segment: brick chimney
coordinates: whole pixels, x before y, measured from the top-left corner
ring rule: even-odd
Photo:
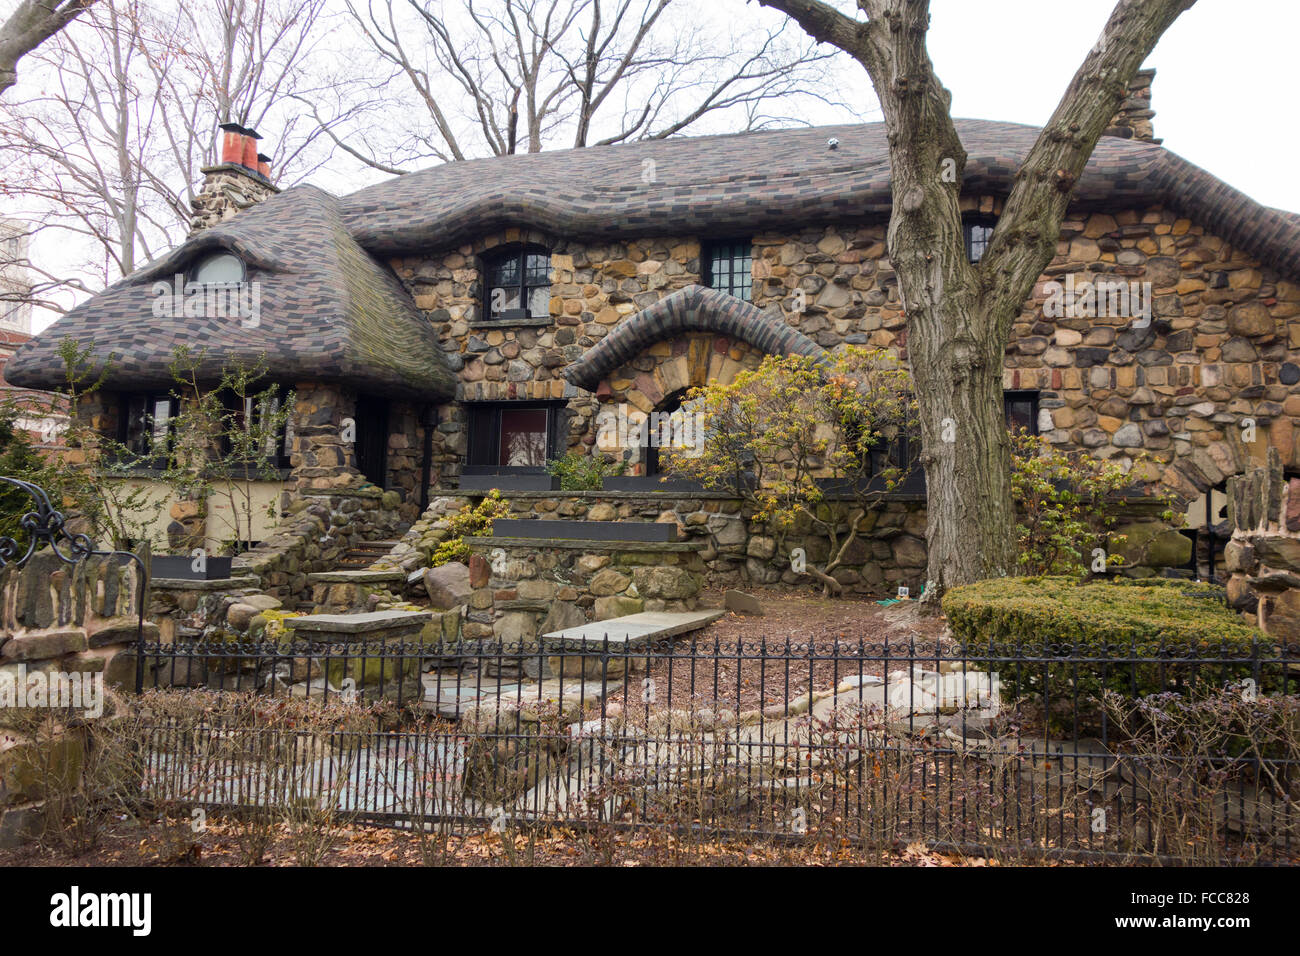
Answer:
[[[219,164],[202,168],[204,182],[199,194],[190,202],[195,215],[191,219],[191,234],[231,218],[244,209],[273,195],[279,191],[270,178],[270,157],[258,152],[257,142],[262,137],[254,131],[233,123],[226,123],[219,127],[218,151]]]
[[[1129,86],[1128,93],[1119,110],[1103,134],[1158,144],[1163,140],[1155,138],[1152,120],[1155,114],[1151,107],[1151,85],[1157,70],[1153,68],[1138,71]]]

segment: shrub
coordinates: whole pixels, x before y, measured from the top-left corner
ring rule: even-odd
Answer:
[[[1133,484],[1133,476],[1117,462],[1097,459],[1080,452],[1064,452],[1040,437],[1021,430],[1012,437],[1012,493],[1020,519],[1016,529],[1019,571],[1028,575],[1080,573],[1086,571],[1095,548],[1105,549],[1115,519],[1114,498]],[[1108,564],[1122,563],[1123,557],[1117,554],[1104,558]],[[1167,510],[1161,517],[1170,522],[1174,514]],[[1168,497],[1158,497],[1168,507]]]
[[[463,538],[490,535],[494,519],[506,517],[510,512],[510,503],[502,497],[499,490],[493,489],[476,505],[467,504],[448,519],[450,536],[441,542],[430,556],[430,566],[435,567],[455,561],[468,562],[471,550]]]
[[[578,452],[568,452],[561,458],[553,460],[547,464],[547,474],[561,479],[561,490],[571,491],[600,490],[603,484],[603,478],[610,475],[622,475],[624,468],[623,462],[612,462],[595,454],[585,454]]]
[[[1093,701],[1106,689],[1125,695],[1144,696],[1211,680],[1220,683],[1254,676],[1262,689],[1276,683],[1276,674],[1253,673],[1250,655],[1271,656],[1275,649],[1264,634],[1221,603],[1222,590],[1206,585],[1167,579],[1078,581],[1067,577],[996,578],[949,590],[942,604],[953,633],[974,660],[989,660],[989,668],[1000,672],[1003,698],[1009,701],[1032,695],[1050,709]],[[1172,657],[1228,658],[1232,663],[1176,663]],[[1133,658],[1165,657],[1159,662],[1136,662]]]

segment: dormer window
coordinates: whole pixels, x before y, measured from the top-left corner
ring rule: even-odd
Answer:
[[[239,257],[229,252],[219,252],[199,260],[192,270],[192,280],[203,285],[225,285],[243,283],[245,276],[245,265]]]
[[[483,314],[487,319],[505,321],[523,319],[549,318],[550,312],[550,250],[536,246],[519,246],[484,256],[484,293]]]
[[[968,261],[973,264],[978,262],[982,259],[992,235],[996,224],[996,220],[984,217],[971,217],[963,219],[963,232],[965,249]]]
[[[752,283],[752,243],[748,240],[706,241],[702,246],[701,260],[703,285],[727,293],[745,301],[751,301]]]

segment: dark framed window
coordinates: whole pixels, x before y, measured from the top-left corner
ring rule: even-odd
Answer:
[[[706,241],[702,246],[701,263],[703,284],[710,288],[725,292],[745,301],[751,301],[752,285],[752,243],[747,240]]]
[[[226,394],[223,398],[231,426],[239,428],[257,427],[263,419],[273,417],[279,413],[283,399],[281,395],[248,396],[241,398]],[[287,469],[291,467],[290,461],[293,439],[292,416],[288,415],[274,435],[268,435],[264,452],[270,463],[276,468]],[[228,454],[230,450],[228,438],[222,451]]]
[[[1004,412],[1007,424],[1010,429],[1023,429],[1034,435],[1039,434],[1038,418],[1039,414],[1039,392],[1031,390],[1004,391]]]
[[[172,422],[179,410],[177,400],[173,395],[165,392],[149,392],[145,393],[127,393],[122,396],[119,417],[118,440],[132,455],[143,458],[164,460],[167,453],[169,438],[173,427]]]
[[[482,257],[484,284],[483,314],[485,318],[505,321],[524,318],[541,318],[549,316],[551,292],[550,279],[550,252],[543,247],[528,244],[495,251]]]
[[[510,402],[475,404],[468,406],[468,444],[466,465],[471,467],[541,472],[559,449],[563,404]]]
[[[988,217],[968,217],[963,219],[963,233],[966,255],[969,262],[976,263],[982,259],[996,224],[996,220]]]

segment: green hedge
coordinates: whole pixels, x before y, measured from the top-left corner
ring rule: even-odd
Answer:
[[[1251,663],[1134,663],[1122,658],[1149,657],[1250,658],[1253,649],[1263,658],[1275,653],[1268,636],[1216,599],[1224,592],[1209,585],[1170,579],[1111,579],[1082,583],[1068,577],[996,578],[949,590],[941,603],[952,631],[971,660],[1030,657],[1037,661],[989,662],[989,667],[1000,672],[1004,700],[1036,697],[1054,712],[1093,700],[1105,688],[1136,696],[1181,689],[1198,680],[1221,684],[1255,675],[1262,690],[1275,683],[1280,667],[1256,672]],[[1081,663],[1065,659],[1073,656],[1103,659]]]

